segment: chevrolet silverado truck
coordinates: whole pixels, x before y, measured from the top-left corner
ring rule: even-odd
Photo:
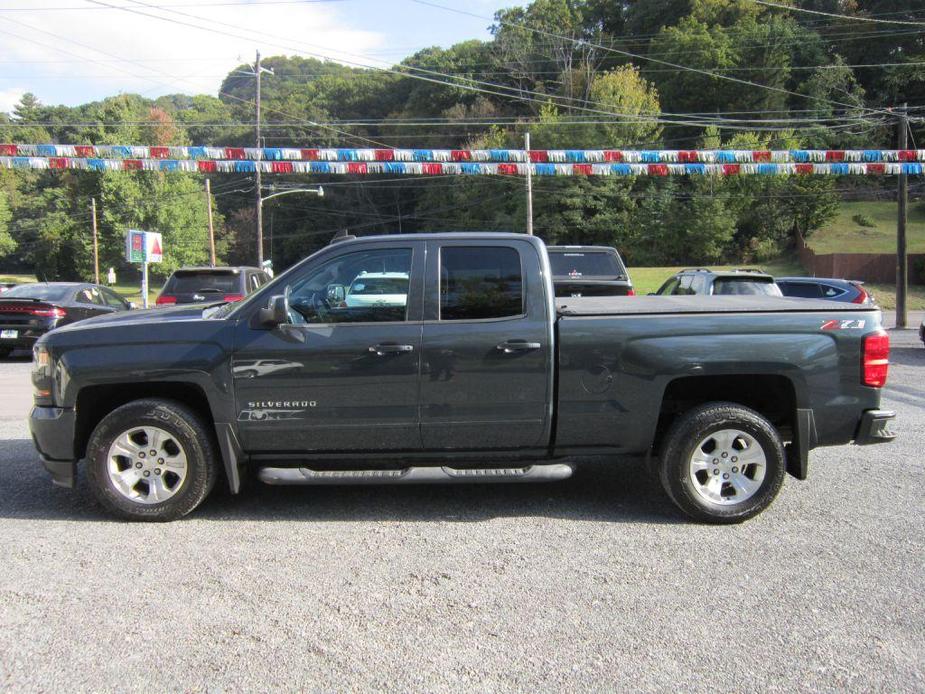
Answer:
[[[647,456],[670,499],[694,520],[718,523],[740,522],[764,510],[778,494],[786,474],[805,480],[811,448],[890,441],[894,414],[880,409],[881,390],[887,379],[889,342],[876,308],[831,302],[755,296],[555,299],[548,255],[540,239],[516,234],[448,233],[351,238],[324,247],[239,303],[176,307],[96,318],[49,333],[34,346],[33,382],[36,402],[30,419],[34,442],[55,484],[73,488],[80,460],[91,488],[103,507],[126,519],[167,521],[186,515],[203,501],[221,477],[235,494],[249,476],[277,485],[528,482],[564,479],[587,457]],[[369,275],[390,277],[389,290],[376,302],[345,302],[346,290]]]

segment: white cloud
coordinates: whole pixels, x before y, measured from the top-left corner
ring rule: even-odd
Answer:
[[[20,87],[14,87],[0,90],[0,112],[11,113],[14,107],[20,100],[22,96],[27,90]]]
[[[222,78],[238,64],[253,61],[256,48],[264,55],[324,56],[343,61],[369,62],[361,56],[384,46],[384,34],[351,28],[338,12],[337,3],[250,4],[186,7],[174,10],[147,8],[144,2],[127,3],[123,0],[100,0],[106,4],[129,8],[132,12],[82,3],[74,6],[86,9],[0,13],[0,40],[4,47],[0,86],[0,111],[8,98],[18,98],[23,91],[34,91],[44,103],[77,104],[120,92],[136,92],[150,97],[172,92],[216,94]],[[44,0],[29,7],[63,7],[63,0]],[[32,85],[28,89],[4,87],[12,80]]]

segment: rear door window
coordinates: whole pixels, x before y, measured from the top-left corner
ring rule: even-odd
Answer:
[[[520,256],[516,249],[502,246],[446,246],[441,249],[440,268],[440,320],[469,320],[492,319],[521,316],[524,312],[524,290]]]
[[[785,282],[780,284],[781,291],[787,296],[802,298],[820,298],[821,296],[819,285],[814,283],[796,282]]]

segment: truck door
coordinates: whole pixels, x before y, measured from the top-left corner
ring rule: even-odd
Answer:
[[[421,427],[424,449],[520,449],[545,447],[548,442],[552,392],[552,342],[551,301],[546,292],[547,271],[537,250],[530,242],[465,239],[428,242],[421,392]]]
[[[244,449],[250,452],[293,452],[419,450],[421,446],[418,409],[423,293],[424,244],[420,242],[388,241],[360,247],[350,243],[337,244],[295,272],[280,278],[253,299],[253,312],[266,304],[270,295],[289,294],[289,322],[274,329],[257,328],[245,319],[239,325],[233,364],[233,374],[239,431]]]

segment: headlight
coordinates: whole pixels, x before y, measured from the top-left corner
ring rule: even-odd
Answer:
[[[53,404],[53,373],[50,355],[46,346],[38,342],[33,348],[33,356],[32,379],[34,390],[34,399],[36,404],[46,406]]]

